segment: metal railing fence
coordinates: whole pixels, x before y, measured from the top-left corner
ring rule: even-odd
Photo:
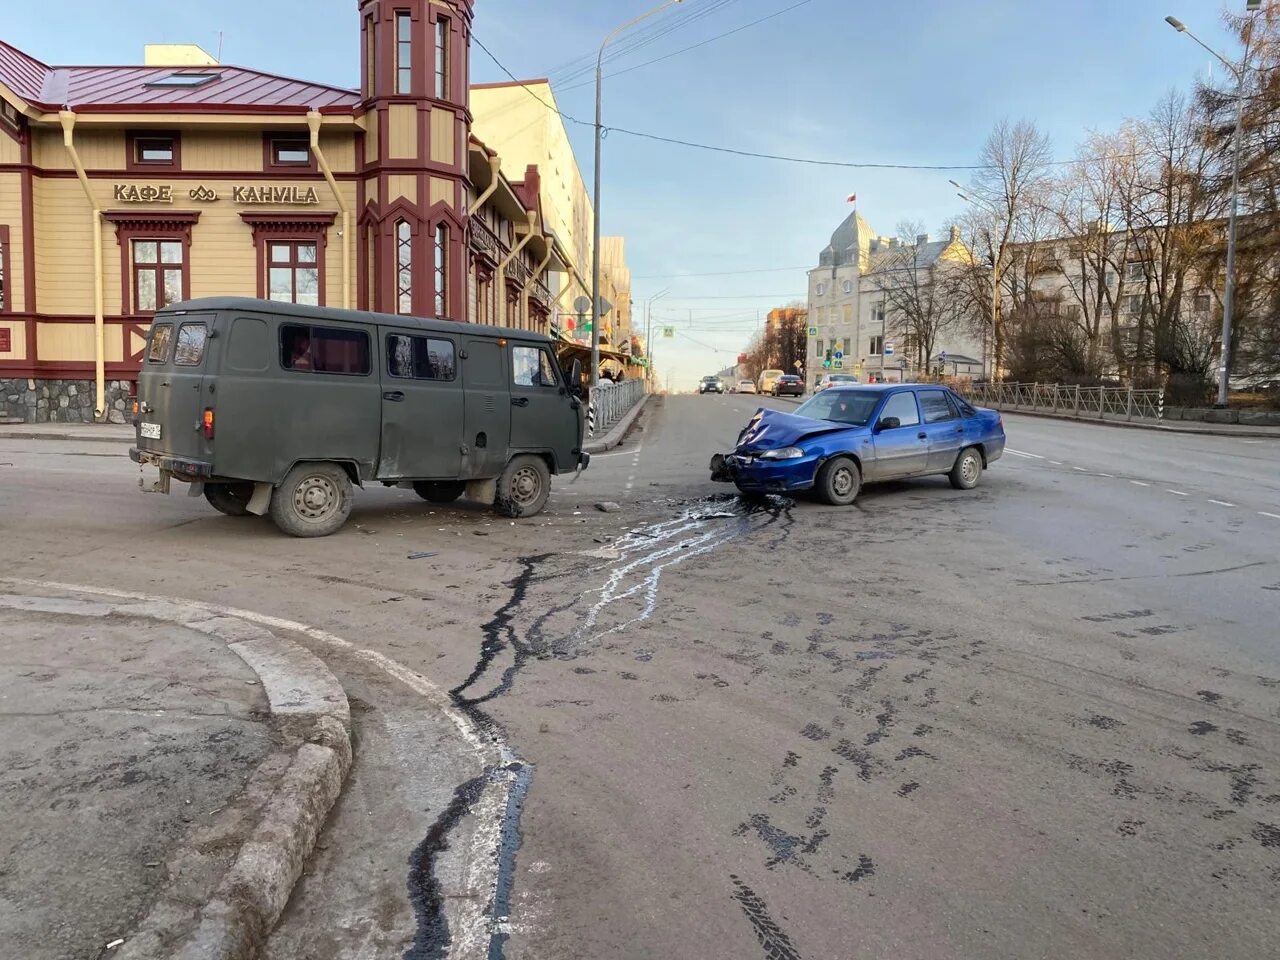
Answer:
[[[587,438],[604,434],[627,414],[645,396],[646,386],[644,378],[637,378],[617,383],[602,381],[589,391],[586,432]]]
[[[1164,391],[1157,389],[1138,389],[1122,386],[1089,386],[1054,384],[1001,382],[984,384],[957,383],[957,391],[977,404],[1003,410],[1025,410],[1081,418],[1137,420],[1142,419],[1163,420],[1164,408]]]

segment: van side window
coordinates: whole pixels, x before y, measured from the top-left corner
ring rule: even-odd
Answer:
[[[289,324],[280,326],[280,363],[285,369],[330,374],[368,376],[370,372],[370,339],[365,331]]]
[[[163,363],[167,361],[172,340],[173,330],[172,324],[157,324],[153,327],[151,344],[147,356],[148,362],[157,363]]]
[[[180,325],[174,357],[175,365],[194,366],[202,364],[207,334],[207,326],[203,323],[185,323]]]
[[[512,353],[513,371],[513,383],[517,386],[545,386],[556,387],[558,383],[553,365],[546,351],[536,347],[522,346],[515,346]]]
[[[452,341],[448,340],[399,334],[388,334],[386,343],[387,369],[390,376],[400,378],[447,381],[453,381],[456,375],[455,347]]]

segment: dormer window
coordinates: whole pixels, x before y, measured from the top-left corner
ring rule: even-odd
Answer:
[[[311,151],[308,137],[289,132],[264,134],[264,169],[271,170],[315,171],[316,163]]]
[[[173,163],[175,153],[173,140],[169,138],[147,138],[135,140],[135,161],[139,163],[169,165]]]

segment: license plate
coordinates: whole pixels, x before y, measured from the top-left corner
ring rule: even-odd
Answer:
[[[145,439],[157,440],[161,439],[161,425],[159,424],[144,422],[140,424],[140,436]]]

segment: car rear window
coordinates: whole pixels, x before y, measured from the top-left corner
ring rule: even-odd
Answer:
[[[280,361],[283,368],[295,371],[342,375],[367,376],[371,372],[370,359],[370,337],[365,331],[348,329],[297,325],[282,325],[280,337]]]
[[[148,362],[155,363],[164,363],[168,359],[173,333],[173,324],[164,323],[155,325],[152,330],[152,337],[147,357]]]
[[[185,366],[196,366],[202,363],[207,335],[207,326],[203,323],[185,323],[180,326],[175,350],[174,359],[175,364]]]

